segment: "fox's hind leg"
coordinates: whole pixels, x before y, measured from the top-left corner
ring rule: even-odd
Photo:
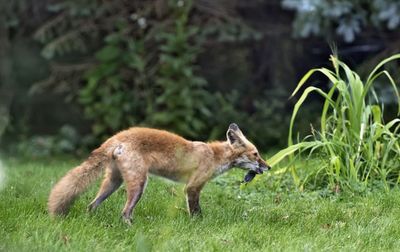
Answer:
[[[100,188],[94,200],[90,203],[88,207],[88,211],[92,211],[94,210],[106,199],[114,192],[119,188],[122,183],[122,178],[120,173],[117,167],[116,166],[115,162],[111,162],[110,166],[108,167],[107,168],[105,172],[105,176]]]
[[[125,223],[131,224],[131,219],[132,213],[136,205],[140,199],[146,186],[147,180],[147,176],[148,168],[140,155],[136,153],[121,147],[114,152],[114,158],[120,171],[124,181],[126,182],[127,200],[125,206],[122,212],[122,217]]]
[[[127,174],[123,175],[126,182],[127,198],[127,200],[124,208],[122,213],[122,217],[125,223],[131,224],[131,219],[132,213],[136,205],[140,199],[146,186],[147,182],[147,174],[134,174],[130,173],[132,174]]]

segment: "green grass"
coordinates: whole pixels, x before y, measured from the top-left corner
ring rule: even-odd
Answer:
[[[275,178],[271,176],[263,176],[256,182],[240,190],[238,182],[244,175],[244,171],[234,171],[215,179],[205,187],[201,198],[203,210],[203,218],[189,218],[184,209],[183,185],[177,184],[153,177],[150,180],[147,189],[134,214],[134,225],[126,226],[119,218],[125,199],[125,193],[122,188],[101,205],[97,212],[89,214],[84,210],[98,189],[95,185],[77,201],[69,215],[65,218],[50,219],[46,212],[46,200],[52,184],[73,166],[77,164],[79,160],[27,161],[6,160],[6,184],[0,193],[0,251],[132,251],[136,250],[175,251],[257,251],[352,250],[397,250],[400,246],[400,192],[394,189],[388,193],[370,193],[365,196],[327,194],[324,198],[317,192],[300,193],[289,192],[284,188],[272,190]]]

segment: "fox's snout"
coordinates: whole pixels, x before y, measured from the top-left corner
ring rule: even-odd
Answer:
[[[265,164],[260,164],[259,167],[254,171],[258,174],[261,174],[265,171],[267,171],[271,169],[271,167]]]
[[[263,165],[263,169],[267,171],[271,169],[272,169],[272,167],[266,164],[265,165],[264,167]]]
[[[259,169],[258,167],[257,172],[262,173],[264,172],[262,171],[267,171],[271,169],[271,168],[265,161],[261,160],[259,163]]]

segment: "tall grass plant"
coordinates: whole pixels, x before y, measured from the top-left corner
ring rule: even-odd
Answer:
[[[318,186],[328,186],[337,190],[341,188],[353,190],[363,190],[372,185],[378,185],[387,190],[400,183],[400,147],[399,143],[400,133],[400,96],[394,80],[387,71],[382,69],[385,64],[400,58],[400,54],[396,54],[380,62],[373,70],[365,81],[361,80],[360,76],[335,56],[331,56],[331,61],[333,65],[333,71],[326,68],[312,69],[301,79],[293,93],[292,97],[299,93],[313,74],[321,73],[328,78],[332,85],[327,92],[315,86],[310,86],[305,89],[295,105],[291,118],[289,130],[288,147],[278,153],[269,160],[273,166],[287,157],[291,160],[308,157],[319,160],[318,166],[308,170],[306,176],[300,177],[298,173],[298,167],[290,164],[284,169],[290,171],[297,186],[301,189],[311,182]],[[294,130],[296,119],[300,113],[300,108],[311,93],[317,93],[324,98],[319,130],[312,128],[311,134],[301,141],[294,143]],[[384,77],[388,80],[396,97],[398,109],[397,117],[386,123],[383,118],[383,105],[374,91],[373,87],[377,80]]]

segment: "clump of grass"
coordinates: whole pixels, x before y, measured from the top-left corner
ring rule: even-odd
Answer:
[[[400,182],[400,148],[399,144],[400,132],[400,118],[395,118],[385,124],[383,117],[383,105],[379,105],[379,100],[373,89],[374,82],[380,77],[386,77],[389,81],[397,98],[398,116],[400,112],[400,99],[397,87],[389,73],[381,68],[386,63],[400,58],[400,53],[381,61],[373,70],[364,83],[358,75],[336,57],[331,55],[333,70],[324,68],[312,69],[301,79],[292,95],[296,95],[302,87],[312,75],[318,72],[326,76],[332,84],[330,90],[326,92],[314,86],[307,87],[295,105],[290,124],[289,132],[288,147],[271,158],[271,163],[276,163],[288,156],[295,154],[295,158],[302,158],[306,152],[313,158],[319,159],[318,167],[313,168],[305,178],[300,179],[297,173],[297,168],[293,165],[288,167],[297,186],[301,188],[308,182],[312,181],[319,185],[323,185],[338,188],[347,188],[353,190],[362,190],[377,182],[387,190]],[[321,122],[319,131],[313,129],[310,135],[302,141],[293,145],[293,130],[296,118],[302,105],[308,96],[313,92],[317,92],[325,99],[321,114]]]

